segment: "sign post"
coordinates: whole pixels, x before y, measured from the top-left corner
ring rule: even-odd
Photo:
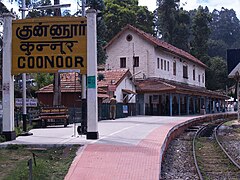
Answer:
[[[87,32],[88,36],[87,41],[87,65],[88,63],[87,70],[87,139],[97,139],[99,138],[98,129],[98,113],[97,92],[97,50],[96,21],[96,10],[92,9],[90,9],[86,11],[87,15]]]

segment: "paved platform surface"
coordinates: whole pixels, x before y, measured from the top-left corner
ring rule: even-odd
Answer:
[[[13,141],[1,143],[0,146],[5,146],[10,143],[19,144],[57,145],[64,144],[83,144],[72,164],[64,180],[148,180],[158,180],[160,169],[160,151],[167,134],[171,128],[180,123],[196,117],[198,116],[181,116],[177,117],[161,116],[138,116],[134,117],[130,117],[113,120],[107,120],[99,122],[99,140],[86,140],[86,136],[77,136],[74,132],[74,126],[72,125],[66,128],[60,127],[51,127],[43,129],[32,129],[33,136],[22,136]]]

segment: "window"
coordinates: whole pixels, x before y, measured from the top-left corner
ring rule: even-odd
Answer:
[[[160,67],[160,60],[161,59],[157,58],[157,66],[158,70]]]
[[[126,58],[124,57],[122,58],[120,58],[120,68],[126,68]]]
[[[167,63],[167,69],[169,72],[169,60]]]
[[[173,64],[173,75],[177,76],[176,75],[176,61],[174,61]]]
[[[205,78],[204,77],[204,73],[202,76],[202,83],[204,83]]]
[[[187,64],[184,63],[183,66],[183,78],[186,78],[187,80],[188,76],[188,68]]]
[[[127,41],[132,41],[133,37],[131,34],[128,34],[126,38]]]
[[[200,83],[200,75],[198,75],[198,80]]]
[[[133,67],[139,67],[139,57],[133,57]]]
[[[164,60],[164,70],[166,70],[166,60]]]
[[[193,79],[195,82],[195,65],[193,68]]]
[[[163,69],[163,59],[161,59],[161,69]]]

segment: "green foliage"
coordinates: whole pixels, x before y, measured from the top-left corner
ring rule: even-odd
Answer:
[[[104,11],[105,7],[103,0],[87,0],[86,2],[87,6],[92,8],[96,10],[98,12],[97,17],[97,56],[98,64],[104,64],[106,59],[106,54],[103,48],[106,44],[106,26],[104,20],[102,16],[102,12]]]
[[[50,179],[64,179],[65,176],[73,159],[76,155],[77,146],[60,147],[52,148],[40,151],[34,150],[27,150],[23,147],[19,147],[15,145],[15,147],[10,149],[1,149],[0,154],[7,156],[3,159],[0,158],[0,164],[8,169],[3,172],[0,170],[1,174],[0,175],[0,179],[12,180],[13,179],[19,180],[22,179],[28,179],[29,175],[28,160],[32,159],[32,151],[36,156],[36,167],[33,160],[32,165],[32,175],[33,179],[41,179],[45,180]],[[13,163],[12,159],[15,159]]]
[[[6,140],[5,136],[1,135],[0,136],[0,142],[5,142]]]
[[[214,57],[217,56],[221,57],[225,59],[226,55],[226,52],[229,46],[222,40],[218,39],[220,40],[217,40],[209,39],[208,44],[208,54],[210,57]]]
[[[206,83],[207,88],[213,90],[221,89],[225,89],[227,84],[228,84],[227,69],[227,65],[225,60],[220,57],[214,57],[213,59],[212,57],[208,63],[209,70],[208,68],[207,71],[207,77],[208,81]]]
[[[157,17],[158,15],[157,22],[157,28],[160,33],[162,36],[163,40],[169,43],[174,45],[173,41],[174,35],[175,37],[174,33],[177,27],[177,19],[176,21],[177,14],[179,7],[179,0],[157,0],[157,6],[158,4],[157,13]]]
[[[207,56],[208,46],[208,42],[210,34],[210,31],[209,24],[211,20],[211,17],[209,11],[207,7],[205,9],[201,6],[199,6],[195,16],[192,23],[192,31],[193,39],[191,42],[191,53],[196,57],[202,61],[202,62],[207,63],[207,62],[202,59],[206,56]]]
[[[6,7],[1,1],[0,4],[0,15],[4,13],[8,13],[9,11]]]
[[[92,8],[90,9],[100,10],[98,11],[103,11],[105,8],[104,1],[102,0],[86,0],[86,6]]]
[[[238,38],[239,38],[240,34],[240,23],[238,19],[234,10],[233,9],[227,10],[229,9],[222,8],[220,11],[216,10],[215,10],[211,13],[212,17],[212,21],[210,24],[211,30],[212,32],[210,37],[214,40],[221,40],[224,42],[230,47],[237,41],[240,41]]]
[[[11,144],[7,145],[6,149],[11,150],[21,150],[27,146],[25,145],[14,144]]]
[[[108,41],[111,39],[124,27],[128,24],[130,24],[148,33],[153,34],[154,34],[153,13],[149,12],[147,8],[146,7],[138,6],[138,0],[126,0],[122,1],[114,0],[105,0],[105,9],[103,12],[103,17],[107,28],[105,33],[107,34],[106,40]]]
[[[53,83],[54,76],[52,75],[54,74],[46,73],[37,73],[33,76],[35,76],[35,78],[37,85],[37,89],[39,89],[45,86]]]
[[[189,13],[181,8],[180,10],[179,8],[176,18],[177,22],[175,32],[174,30],[174,35],[172,39],[173,41],[173,45],[174,45],[179,48],[188,52],[189,50],[189,46],[190,28],[190,17]]]
[[[51,16],[53,15],[53,11],[50,9],[46,9],[48,10],[33,10],[29,11],[28,16],[27,14],[27,18],[41,17],[46,16]],[[33,7],[33,8],[41,6],[51,5],[51,0],[34,0],[32,1],[26,1],[26,6],[29,7]]]
[[[157,9],[157,18],[156,24],[158,32],[161,35],[163,40],[177,47],[186,51],[189,51],[189,47],[190,27],[190,17],[189,12],[186,11],[181,8],[179,8],[179,0],[158,0],[157,2],[159,6]]]

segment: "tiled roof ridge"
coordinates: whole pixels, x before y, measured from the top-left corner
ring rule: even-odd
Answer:
[[[128,24],[109,42],[104,48],[104,49],[106,48],[111,44],[112,44],[115,39],[119,37],[122,33],[128,29],[130,29],[136,32],[147,40],[154,44],[163,48],[181,57],[185,58],[198,64],[206,68],[207,66],[198,59],[189,53],[170,44],[155,37],[150,34],[143,31],[129,24]]]
[[[50,87],[54,85],[53,84],[52,82],[51,84],[44,86],[37,91],[41,91]]]
[[[162,82],[168,83],[166,84],[170,85],[172,84],[167,84],[170,83],[172,83],[180,85],[187,86],[185,85],[195,88],[201,88],[207,90],[207,88],[206,87],[196,86],[198,85],[189,84],[182,82],[180,82],[172,80],[162,78],[158,77],[150,77],[145,80],[156,80],[156,79],[161,81]],[[174,87],[177,87],[173,85],[172,85]]]
[[[129,24],[126,26],[136,31],[155,44],[156,44],[164,48],[168,49],[168,50],[181,56],[183,56],[188,59],[193,61],[205,67],[208,67],[198,59],[189,53],[170,44],[155,37],[150,34],[143,31]],[[185,56],[190,56],[188,57]],[[178,51],[180,52],[177,52]],[[184,55],[185,54],[187,55]]]
[[[122,69],[114,69],[101,71],[98,71],[98,73],[105,72],[126,72],[130,69],[124,68],[120,68]]]

